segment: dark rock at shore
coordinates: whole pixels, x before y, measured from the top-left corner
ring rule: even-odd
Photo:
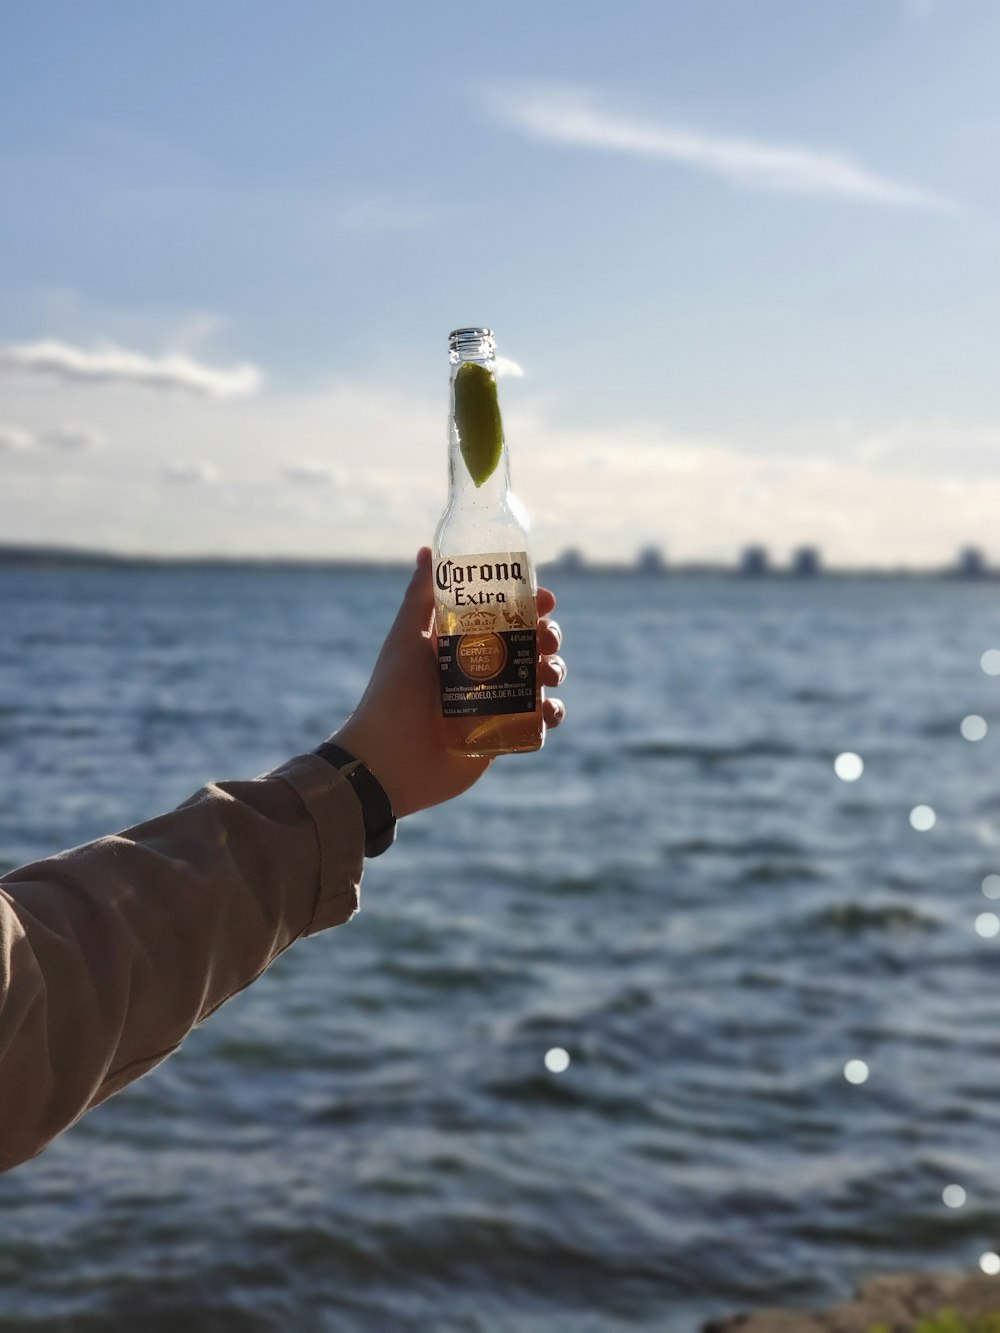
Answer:
[[[823,1312],[808,1312],[772,1309],[714,1319],[703,1326],[703,1333],[868,1333],[874,1325],[883,1325],[894,1333],[912,1333],[917,1321],[938,1314],[943,1308],[969,1318],[1000,1311],[1000,1279],[978,1274],[899,1274],[874,1278],[862,1284],[852,1300]]]

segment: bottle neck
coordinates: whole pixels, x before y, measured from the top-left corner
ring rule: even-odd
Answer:
[[[485,510],[496,509],[498,505],[505,504],[510,493],[509,455],[506,441],[503,437],[499,462],[490,476],[477,487],[470,473],[462,452],[455,410],[455,381],[461,366],[471,361],[483,367],[495,378],[496,374],[494,340],[489,330],[463,330],[451,335],[450,348],[451,365],[449,419],[449,483],[451,500],[460,499],[463,504],[475,505]]]

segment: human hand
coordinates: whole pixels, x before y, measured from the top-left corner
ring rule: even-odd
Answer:
[[[492,760],[451,755],[445,748],[444,720],[440,703],[439,669],[433,627],[434,606],[430,549],[424,546],[417,555],[417,566],[396,618],[381,649],[370,680],[357,709],[331,739],[365,763],[385,789],[397,818],[450,799],[471,787],[486,770]],[[549,618],[556,599],[547,588],[537,591],[539,664],[538,679],[542,686],[557,686],[565,677],[567,667],[558,653],[562,639],[558,624]],[[545,699],[542,717],[547,728],[561,723],[566,710],[558,699]]]

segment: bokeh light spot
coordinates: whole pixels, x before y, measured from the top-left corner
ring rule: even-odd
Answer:
[[[994,899],[1000,898],[1000,874],[989,874],[982,880],[982,892],[987,898]]]
[[[1000,675],[1000,649],[988,649],[982,655],[980,661],[981,668],[986,674],[993,675]]]
[[[926,832],[933,828],[936,823],[936,814],[933,808],[927,805],[918,805],[910,811],[909,822],[914,829],[921,832]]]
[[[862,776],[864,769],[864,762],[860,756],[852,752],[845,752],[838,755],[834,761],[834,770],[837,777],[845,782],[854,782]]]
[[[950,1184],[944,1188],[942,1195],[942,1199],[946,1207],[953,1209],[958,1209],[964,1206],[967,1199],[967,1195],[965,1190],[961,1185],[955,1184]]]
[[[967,715],[960,724],[960,732],[964,739],[975,742],[981,740],[987,735],[988,725],[985,719],[979,715]]]
[[[860,1059],[851,1059],[844,1066],[844,1077],[850,1084],[861,1085],[868,1080],[870,1072],[867,1063]]]
[[[975,919],[975,932],[983,938],[993,938],[1000,933],[1000,917],[991,912],[980,913]]]
[[[979,1262],[979,1266],[983,1273],[992,1276],[1000,1274],[1000,1255],[994,1252],[985,1252],[980,1257]]]
[[[549,1072],[556,1073],[564,1072],[570,1065],[570,1056],[564,1048],[554,1047],[547,1051],[544,1058],[545,1067]]]

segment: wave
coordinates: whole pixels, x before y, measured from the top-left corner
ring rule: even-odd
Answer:
[[[848,936],[860,935],[868,932],[933,931],[941,929],[942,923],[939,918],[930,913],[903,902],[864,903],[853,899],[827,904],[797,921],[797,930],[811,933],[817,930],[835,931]]]
[[[810,855],[810,849],[798,842],[787,838],[765,836],[736,841],[719,838],[686,838],[674,843],[667,843],[663,849],[666,854],[680,856],[707,856],[716,855],[736,857],[745,856],[770,856],[799,858],[805,863]]]
[[[768,738],[758,738],[737,744],[713,743],[704,741],[656,739],[628,744],[623,747],[623,753],[630,758],[640,759],[692,760],[707,765],[720,764],[758,758],[788,758],[808,756],[811,752],[798,746]]]

